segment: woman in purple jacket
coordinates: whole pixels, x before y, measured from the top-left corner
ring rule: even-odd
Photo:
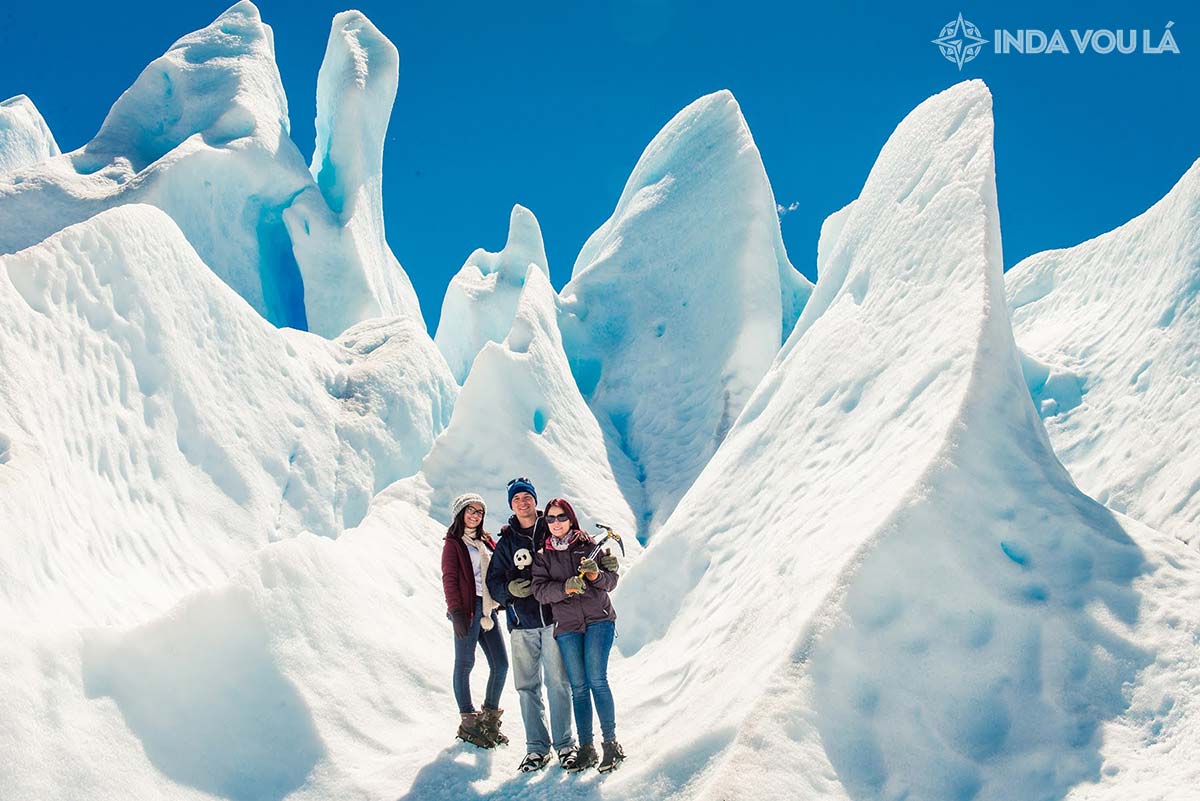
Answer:
[[[593,540],[580,529],[576,515],[570,503],[560,497],[548,501],[544,514],[551,534],[534,558],[532,568],[532,590],[538,601],[551,604],[555,622],[555,636],[571,687],[575,721],[580,744],[575,770],[582,770],[597,764],[598,759],[593,738],[593,700],[601,724],[603,757],[599,759],[598,770],[605,773],[614,769],[626,758],[615,736],[615,711],[612,693],[607,680],[607,665],[615,634],[616,615],[608,595],[618,582],[617,572],[607,569],[589,556],[595,545]],[[612,566],[611,557],[601,560]]]

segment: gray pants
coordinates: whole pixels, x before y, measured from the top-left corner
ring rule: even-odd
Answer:
[[[542,695],[542,674],[544,673],[555,751],[572,746],[574,742],[571,730],[571,691],[559,649],[553,635],[554,625],[535,629],[513,629],[510,634],[514,683],[519,697],[528,753],[549,753],[551,742],[547,727]]]

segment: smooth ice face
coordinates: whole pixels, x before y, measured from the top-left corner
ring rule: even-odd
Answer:
[[[506,480],[523,474],[533,479],[541,506],[552,497],[568,497],[589,532],[596,521],[609,525],[633,539],[635,517],[619,488],[619,481],[631,481],[633,469],[620,453],[609,455],[600,427],[573,383],[558,327],[557,298],[543,267],[531,262],[522,281],[509,331],[502,341],[484,343],[457,400],[449,427],[439,438],[422,466],[419,482],[428,486],[430,514],[439,519],[447,518],[451,501],[463,492],[478,492],[488,505],[487,525],[494,533],[508,518]]]
[[[289,135],[287,103],[274,59],[273,35],[251,2],[242,0],[205,28],[182,38],[150,64],[113,106],[96,136],[79,150],[0,177],[0,214],[20,224],[0,226],[0,253],[11,253],[39,242],[56,231],[118,205],[147,202],[170,215],[206,264],[271,323],[334,337],[361,319],[383,316],[421,317],[410,283],[384,241],[378,172],[369,173],[370,165],[381,160],[382,134],[395,92],[395,64],[372,72],[361,91],[338,94],[325,79],[324,129],[328,135],[339,110],[348,114],[354,143],[331,149],[335,156],[359,146],[339,187],[364,201],[350,214],[331,210]],[[361,15],[348,13],[335,20],[334,38],[353,28],[361,41],[378,38],[373,54],[391,47]],[[347,45],[331,43],[332,74]]]
[[[749,129],[732,94],[722,91],[699,99],[679,113],[650,143],[636,166],[611,218],[588,239],[575,264],[572,279],[562,292],[565,314],[561,327],[578,385],[612,440],[639,468],[639,484],[625,490],[643,516],[643,534],[660,527],[723,439],[778,350],[785,331],[790,330],[809,291],[809,284],[792,268],[783,249],[774,197]]]
[[[1200,530],[1200,438],[1192,421],[1200,396],[1200,164],[1196,162],[1165,197],[1145,213],[1113,231],[1071,248],[1033,255],[1012,268],[1007,276],[1008,298],[1018,343],[1025,353],[1028,384],[1057,453],[1082,489],[1112,508],[1191,542]]]
[[[679,780],[693,797],[757,799],[786,786],[798,797],[861,798],[1051,797],[1099,774],[1097,724],[1123,710],[1121,690],[1145,659],[1121,639],[1139,604],[1131,583],[1143,564],[1139,552],[1108,512],[1079,493],[1050,451],[1021,379],[1003,300],[989,92],[979,81],[960,84],[923,103],[899,124],[829,247],[825,270],[786,353],[771,370],[724,443],[618,591],[617,607],[639,610],[622,628],[626,675],[672,699],[659,709],[640,696],[641,725],[675,747],[670,759],[708,766]],[[668,765],[657,757],[624,789],[669,798],[651,779]]]
[[[0,174],[37,164],[60,154],[60,150],[47,124],[31,100],[23,94],[0,102]]]
[[[405,321],[381,321],[352,330],[338,343],[272,327],[209,272],[169,217],[151,206],[131,205],[103,213],[18,254],[0,257],[0,420],[0,519],[9,537],[0,559],[7,590],[0,606],[0,624],[13,621],[128,622],[179,597],[182,592],[223,579],[255,549],[305,531],[331,537],[362,520],[371,498],[389,482],[413,472],[446,423],[457,389],[428,336]]]
[[[380,316],[405,316],[421,320],[419,302],[408,278],[386,242],[382,198],[383,147],[399,81],[399,55],[394,45],[359,11],[346,11],[335,16],[318,79],[316,137],[311,170],[320,192],[306,191],[284,215],[304,284],[306,310],[310,330],[331,337],[359,321]]]
[[[508,237],[504,248],[497,254],[477,248],[451,281],[444,298],[435,342],[444,355],[456,380],[464,384],[476,356],[486,343],[503,341],[511,328],[529,268],[534,265],[548,278],[549,272],[540,226],[533,212],[516,204],[511,211]]]

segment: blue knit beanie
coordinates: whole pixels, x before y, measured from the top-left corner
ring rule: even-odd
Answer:
[[[508,482],[507,496],[510,509],[512,505],[513,496],[520,492],[527,492],[533,496],[535,504],[537,500],[537,496],[535,488],[528,478],[523,477],[519,477]]]

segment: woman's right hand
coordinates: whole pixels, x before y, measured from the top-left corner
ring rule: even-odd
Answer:
[[[455,636],[461,638],[465,638],[469,631],[469,625],[465,614],[460,611],[452,611],[449,616],[452,622]]]
[[[586,585],[583,578],[577,575],[573,575],[564,583],[564,591],[568,596],[580,594],[584,592]]]

